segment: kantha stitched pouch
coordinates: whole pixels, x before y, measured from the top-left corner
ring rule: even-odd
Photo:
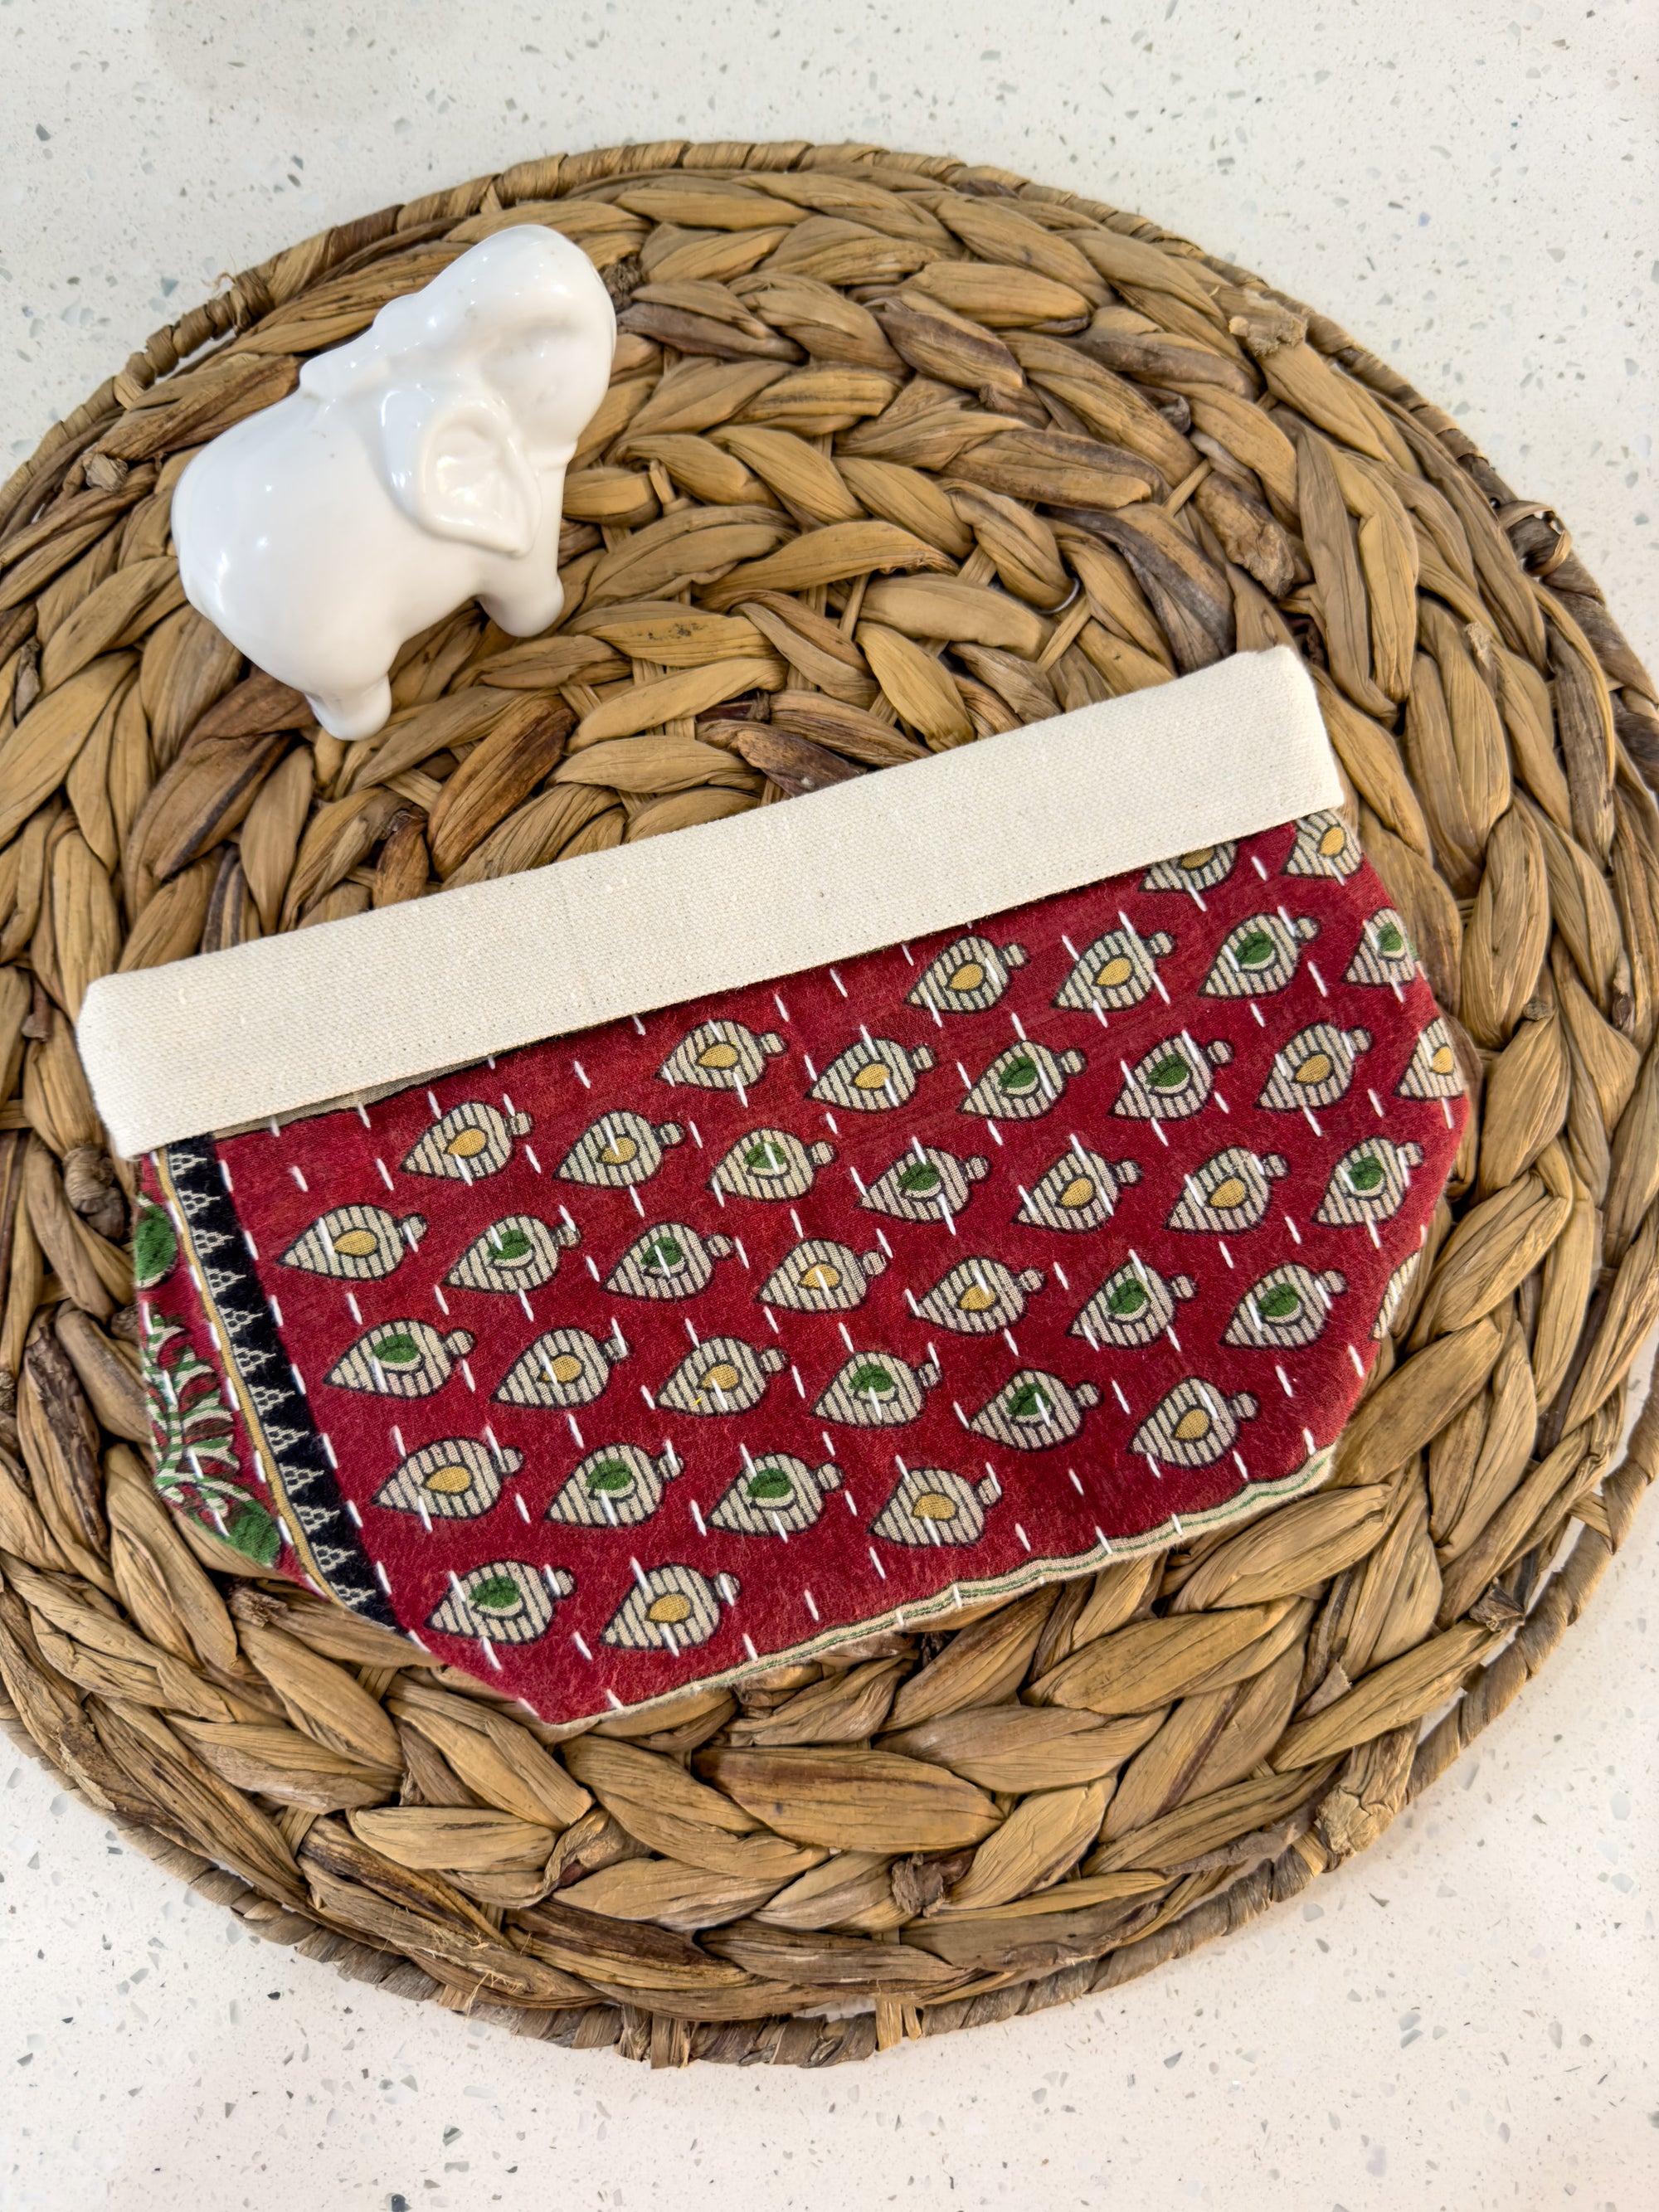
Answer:
[[[118,1146],[148,1153],[135,1249],[159,1489],[249,1553],[562,1721],[650,1700],[1191,1535],[1316,1486],[1407,1285],[1467,1115],[1455,1054],[1400,921],[1341,814],[1342,789],[1304,671],[1283,650],[697,830],[92,987],[80,1036],[102,1113]]]

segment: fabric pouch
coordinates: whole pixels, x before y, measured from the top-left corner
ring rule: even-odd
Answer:
[[[104,1121],[122,1151],[148,1153],[134,1246],[159,1491],[242,1549],[562,1722],[665,1697],[1200,1534],[1316,1486],[1405,1292],[1467,1117],[1455,1053],[1403,928],[1341,811],[1343,789],[1305,671],[1284,649],[705,828],[92,987],[79,1036]]]

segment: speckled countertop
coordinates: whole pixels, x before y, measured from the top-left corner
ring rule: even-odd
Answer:
[[[1659,2202],[1659,1979],[1654,1965],[1659,1505],[1651,1504],[1581,1627],[1470,1757],[1370,1851],[1238,1938],[1097,2002],[825,2073],[656,2073],[529,2044],[362,1989],[242,1936],[0,1747],[0,2206],[50,2212],[475,2208],[1027,2206],[1282,2212],[1553,2207],[1638,2212]],[[1321,306],[1461,416],[1517,489],[1557,505],[1639,652],[1659,658],[1659,492],[1651,447],[1659,388],[1659,15],[1650,0],[1572,6],[1516,0],[1283,0],[1255,10],[1215,0],[954,0],[950,8],[491,2],[298,0],[262,9],[200,0],[0,0],[0,445],[16,458],[149,334],[233,270],[328,222],[540,151],[657,135],[857,137],[956,151],[1140,209]]]

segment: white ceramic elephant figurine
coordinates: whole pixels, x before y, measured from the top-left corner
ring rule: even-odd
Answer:
[[[467,251],[422,290],[389,302],[360,337],[306,362],[295,392],[216,438],[185,469],[173,495],[171,522],[187,599],[259,668],[305,693],[321,726],[342,739],[372,735],[391,712],[389,672],[400,645],[474,595],[504,630],[533,635],[556,620],[564,603],[556,561],[565,467],[607,388],[616,334],[614,311],[602,281],[581,249],[549,228],[529,224],[506,228]]]

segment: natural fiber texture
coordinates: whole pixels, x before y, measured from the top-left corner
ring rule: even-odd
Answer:
[[[1552,514],[1512,497],[1455,424],[1329,322],[1133,217],[994,172],[868,149],[671,143],[534,162],[319,235],[246,273],[151,344],[54,432],[0,495],[0,1354],[16,1399],[0,1463],[0,1719],[139,1845],[264,1935],[399,1992],[495,2016],[519,2033],[641,2057],[821,2064],[1112,1987],[1261,1911],[1370,1842],[1516,1694],[1583,1610],[1651,1476],[1659,1418],[1644,1414],[1619,1463],[1627,1368],[1659,1310],[1659,826],[1656,693]],[[558,1741],[398,1640],[283,1585],[168,1517],[146,1481],[130,1304],[126,1170],[110,1163],[74,1056],[70,1024],[90,979],[710,819],[1288,639],[1312,664],[1363,839],[1416,942],[1480,1100],[1422,1269],[1322,1492],[1190,1548],[1019,1597],[944,1636],[900,1636]],[[604,270],[623,312],[614,382],[568,487],[568,616],[552,637],[509,641],[468,608],[405,650],[385,734],[343,747],[183,605],[167,536],[170,488],[191,447],[293,387],[301,355],[343,339],[514,210],[566,228]]]

